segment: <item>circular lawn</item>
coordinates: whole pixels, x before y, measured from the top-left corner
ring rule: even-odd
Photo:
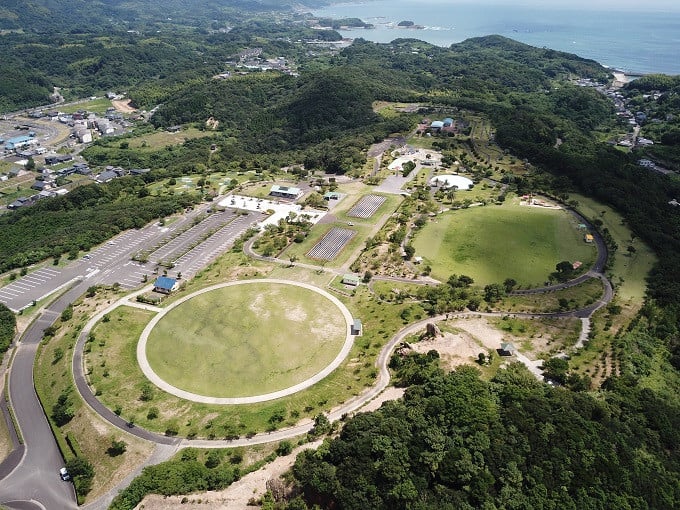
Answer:
[[[153,372],[164,381],[181,390],[209,397],[242,397],[272,393],[297,385],[317,374],[330,364],[342,350],[347,337],[347,318],[336,304],[317,291],[292,284],[251,281],[244,281],[196,294],[165,313],[153,327],[146,342],[146,359]]]
[[[486,206],[448,212],[437,216],[435,221],[428,222],[417,235],[413,242],[417,255],[424,257],[424,263],[430,265],[433,277],[445,281],[453,274],[470,276],[479,284],[501,283],[508,278],[513,278],[522,286],[542,286],[559,261],[582,262],[584,267],[590,267],[597,255],[596,245],[584,243],[584,232],[578,229],[577,220],[563,209],[550,209],[506,204],[502,206]]]

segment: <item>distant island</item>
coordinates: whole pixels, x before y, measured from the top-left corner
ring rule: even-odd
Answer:
[[[420,25],[416,25],[413,21],[407,20],[403,20],[398,23],[397,26],[401,28],[403,28],[424,29],[424,26]]]

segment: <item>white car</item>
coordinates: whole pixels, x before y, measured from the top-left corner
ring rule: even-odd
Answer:
[[[62,467],[59,471],[60,476],[63,481],[68,481],[72,478],[65,467]]]

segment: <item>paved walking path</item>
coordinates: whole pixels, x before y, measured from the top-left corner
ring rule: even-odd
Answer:
[[[259,403],[288,396],[303,390],[322,380],[339,367],[349,353],[353,345],[354,337],[351,333],[353,319],[352,315],[345,305],[334,296],[320,288],[306,283],[280,279],[260,279],[256,280],[243,280],[228,282],[207,287],[184,297],[163,310],[154,317],[144,329],[137,345],[137,358],[144,375],[154,384],[162,390],[183,399],[201,403],[224,405]],[[340,351],[330,364],[313,376],[293,386],[277,391],[260,395],[241,397],[212,397],[201,395],[183,390],[172,385],[160,378],[153,370],[149,364],[146,355],[146,347],[149,335],[158,322],[170,311],[196,296],[219,289],[232,286],[249,284],[255,283],[291,285],[307,289],[317,293],[329,300],[340,309],[346,323],[346,334],[345,341]]]

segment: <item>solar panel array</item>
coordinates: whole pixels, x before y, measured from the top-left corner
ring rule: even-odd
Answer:
[[[307,254],[307,257],[320,260],[331,260],[335,258],[349,241],[356,235],[356,231],[348,229],[338,228],[331,228],[324,236]]]
[[[367,195],[352,207],[348,213],[348,216],[352,217],[365,219],[370,218],[381,205],[385,202],[386,198],[378,195]]]

